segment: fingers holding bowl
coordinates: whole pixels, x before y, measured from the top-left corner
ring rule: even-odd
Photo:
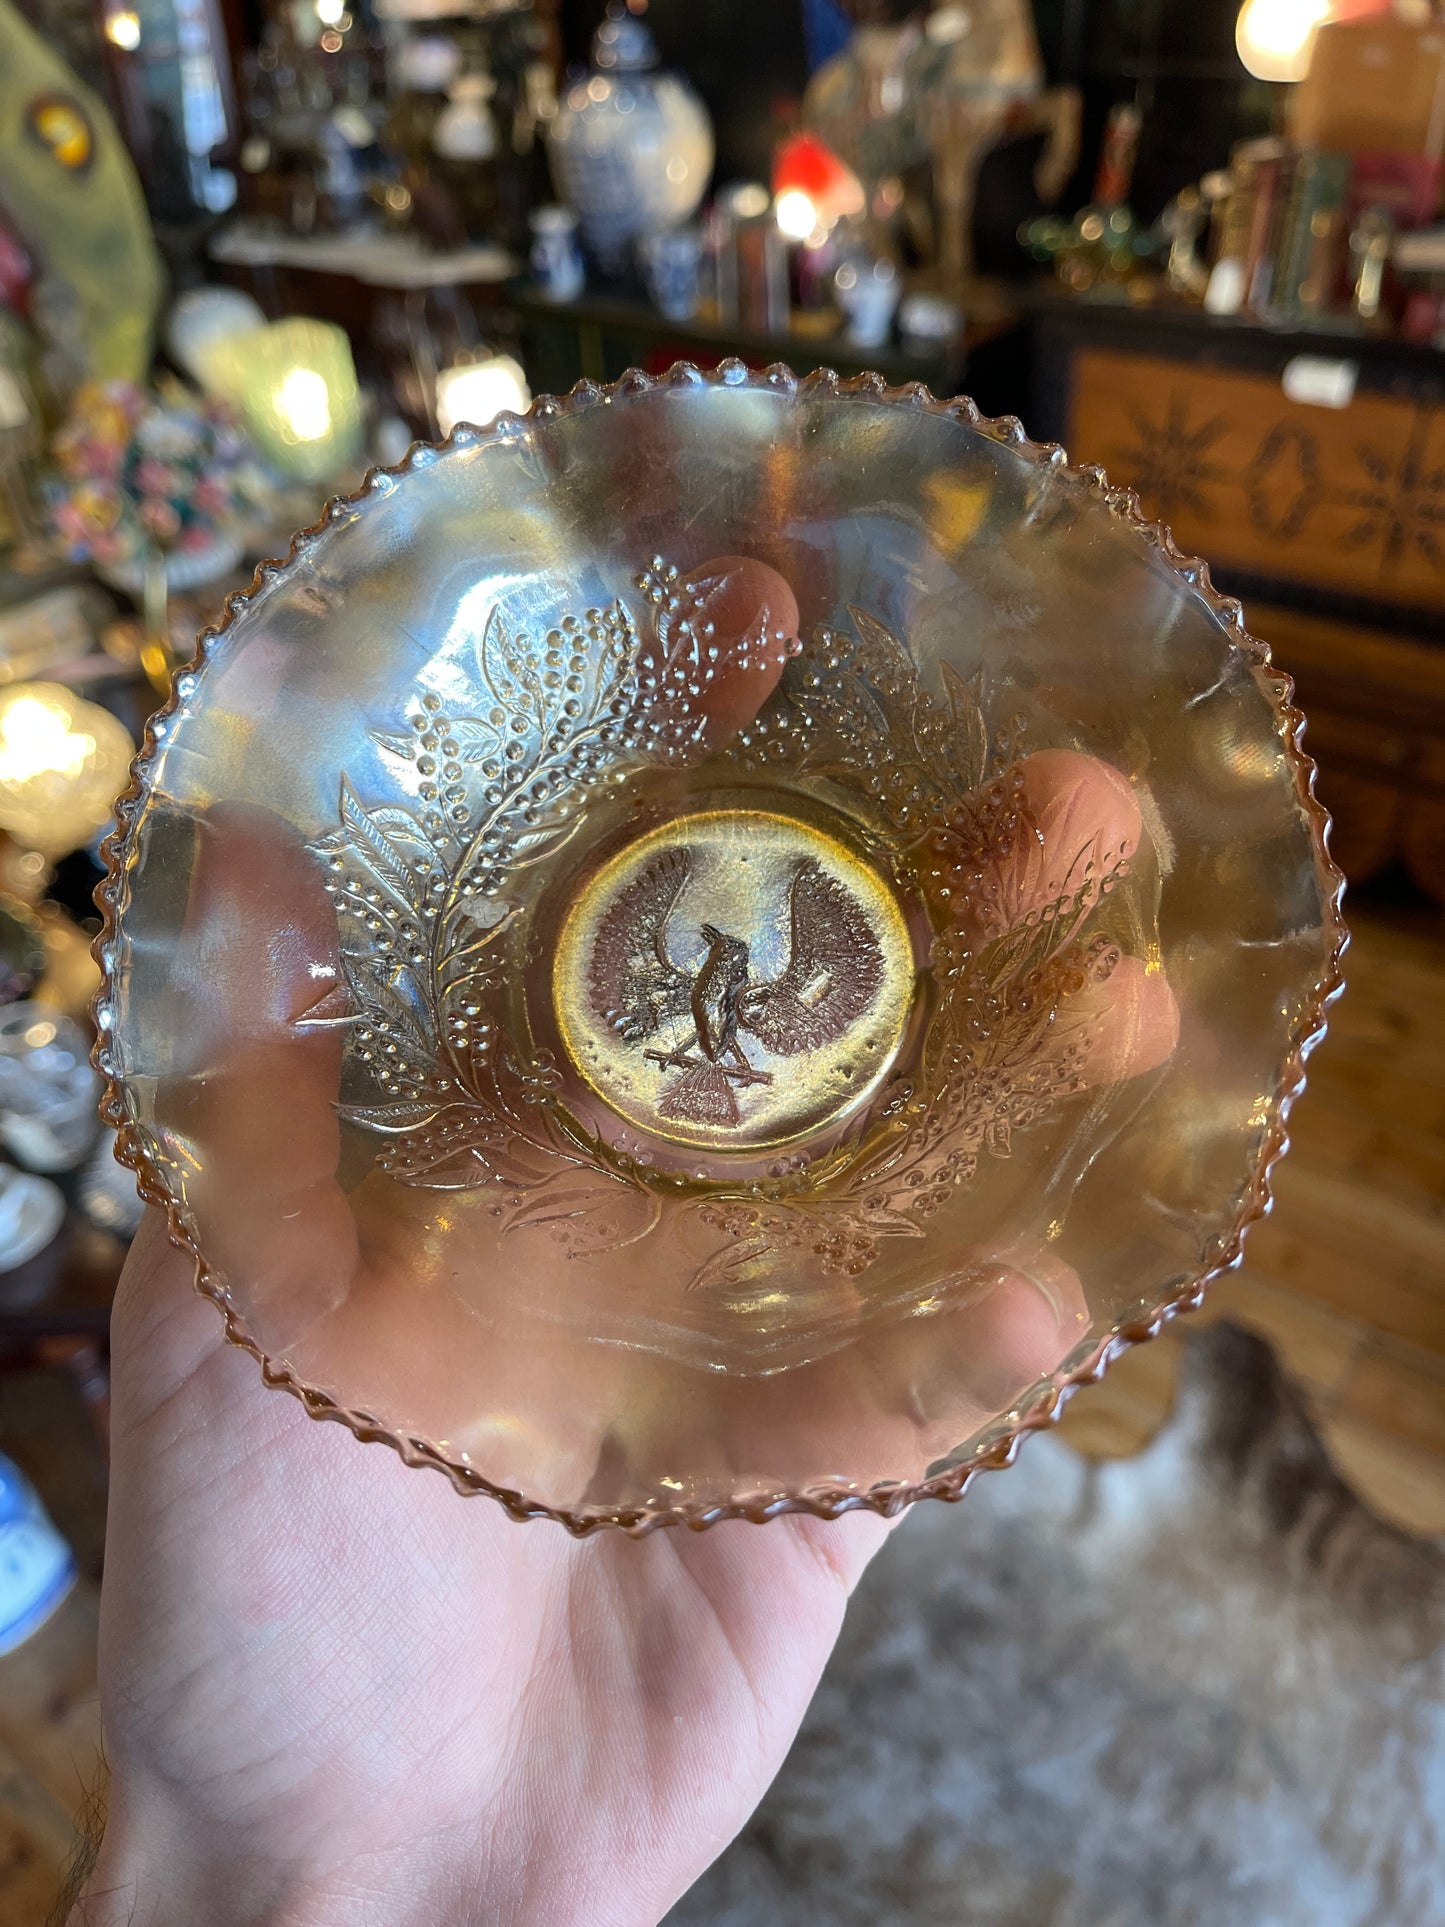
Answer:
[[[1085,1336],[1091,1317],[1079,1275],[1053,1242],[1016,1232],[960,1252],[956,1268],[901,1311],[871,1302],[874,1286],[868,1274],[848,1287],[856,1333],[849,1344],[802,1368],[720,1389],[718,1401],[729,1416],[723,1433],[739,1441],[737,1468],[779,1469],[788,1476],[868,1464],[878,1479],[915,1479],[1059,1369]],[[1012,847],[995,851],[981,891],[961,904],[957,921],[979,953],[1040,931],[1035,953],[1042,991],[1036,1048],[1059,1056],[1067,1091],[1101,1088],[1155,1068],[1171,1054],[1179,1034],[1179,1008],[1162,968],[1089,933],[1088,917],[1138,848],[1143,818],[1126,778],[1109,766],[1073,751],[1045,751],[1027,759],[1005,780],[1005,797],[1015,797],[1019,831]],[[1062,900],[1071,906],[1051,955],[1047,917]]]
[[[964,812],[934,837],[939,876],[947,883],[950,920],[975,952],[1055,905],[1069,903],[1081,910],[1093,909],[1104,893],[1106,882],[1139,848],[1143,816],[1125,775],[1101,759],[1066,748],[1033,752],[973,793]]]
[[[641,695],[653,722],[669,722],[693,739],[685,760],[699,760],[727,746],[775,692],[788,658],[798,652],[799,607],[791,587],[779,573],[756,557],[722,554],[685,573],[650,578],[648,592],[655,606],[652,639],[641,658]]]
[[[975,952],[1064,907],[1069,913],[1056,919],[1061,932],[1097,906],[1137,853],[1144,833],[1142,812],[1128,778],[1111,764],[1078,750],[1061,748],[1036,751],[976,792],[966,813],[934,839],[935,875],[947,892],[948,914],[962,940]],[[663,707],[700,718],[698,754],[710,754],[734,739],[775,693],[788,657],[797,650],[798,604],[786,579],[756,557],[725,554],[654,586],[657,637],[643,669],[663,693]],[[1159,966],[1125,956],[1107,977],[1096,972],[1070,1008],[1065,1028],[1081,1042],[1083,1084],[1092,1088],[1144,1073],[1166,1060],[1177,1042],[1180,1012]]]
[[[945,881],[947,920],[974,958],[1028,934],[1047,957],[1052,932],[1055,958],[1085,926],[1085,920],[1126,875],[1144,836],[1142,813],[1127,777],[1114,766],[1077,750],[1051,749],[1031,754],[973,794],[967,813],[935,840],[935,876]],[[1080,1088],[1094,1088],[1154,1070],[1169,1057],[1178,1041],[1180,1012],[1162,968],[1098,941],[1075,959],[1059,993],[1051,1047],[1069,1049]]]

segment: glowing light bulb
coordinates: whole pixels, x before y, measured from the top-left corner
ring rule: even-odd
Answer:
[[[1237,19],[1235,38],[1240,60],[1252,76],[1271,82],[1295,82],[1307,73],[1314,31],[1334,12],[1331,0],[1246,0]]]
[[[94,748],[94,737],[72,730],[70,717],[59,706],[30,694],[17,696],[0,719],[0,784],[22,783],[48,771],[71,779],[78,775]]]
[[[115,46],[124,51],[133,51],[138,48],[141,38],[141,22],[136,12],[127,9],[112,14],[107,18],[104,29],[106,36]]]
[[[315,0],[315,11],[320,22],[325,26],[334,27],[339,24],[345,11],[345,0]]]
[[[808,239],[818,227],[818,212],[811,198],[800,189],[792,188],[778,194],[774,210],[778,228],[789,239],[800,241]]]
[[[815,134],[804,132],[785,139],[775,154],[772,175],[775,219],[781,232],[790,239],[818,242],[841,220],[864,212],[865,194],[857,175]]]
[[[276,390],[274,407],[289,437],[299,442],[320,441],[332,431],[332,415],[329,388],[323,375],[313,369],[298,367],[289,371]]]
[[[460,421],[484,428],[502,411],[520,412],[530,404],[531,396],[522,366],[511,356],[500,355],[482,361],[445,370],[437,378],[436,405],[439,428],[447,436]]]
[[[123,785],[134,747],[124,726],[108,711],[83,700],[61,685],[39,683],[15,686],[0,695],[0,826],[24,846],[54,857],[85,845],[110,819],[113,799]]]

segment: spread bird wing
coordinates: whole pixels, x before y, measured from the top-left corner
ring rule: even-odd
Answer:
[[[752,1032],[767,1049],[785,1057],[820,1047],[838,1038],[871,1005],[883,978],[883,956],[878,940],[856,896],[811,859],[798,865],[791,889],[791,948],[788,966],[779,978],[746,994],[740,1016],[740,1026]]]
[[[612,1029],[629,1041],[640,1041],[656,1032],[664,1022],[688,1015],[692,979],[673,964],[667,950],[667,925],[691,872],[687,849],[676,847],[663,850],[616,898],[599,922],[588,972],[588,989],[595,1011]]]

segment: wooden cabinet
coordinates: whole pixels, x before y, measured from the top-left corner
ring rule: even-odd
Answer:
[[[1445,903],[1445,647],[1252,600],[1245,609],[1250,629],[1270,642],[1276,660],[1295,677],[1298,699],[1309,720],[1305,746],[1321,765],[1320,792],[1335,818],[1331,845],[1348,878],[1358,882],[1400,859],[1423,890]]]
[[[1334,851],[1355,882],[1399,859],[1434,897],[1445,902],[1445,357],[1426,349],[1334,336],[1300,336],[1197,316],[1091,310],[1046,300],[1035,318],[1035,431],[1061,439],[1074,461],[1102,464],[1113,483],[1135,489],[1147,514],[1169,524],[1181,548],[1206,556],[1219,586],[1244,598],[1248,627],[1271,644],[1276,660],[1295,677],[1301,705],[1310,719],[1308,746],[1321,765],[1320,792],[1335,817]],[[1281,383],[1285,366],[1301,353],[1357,360],[1360,377],[1349,405],[1336,409],[1289,400]]]
[[[1205,555],[1223,573],[1233,567],[1314,588],[1327,587],[1404,606],[1445,612],[1445,405],[1406,394],[1359,391],[1345,409],[1291,403],[1277,378],[1261,373],[1091,347],[1074,356],[1066,445],[1075,459],[1100,462],[1114,479],[1136,489],[1151,514],[1170,524],[1180,545]]]

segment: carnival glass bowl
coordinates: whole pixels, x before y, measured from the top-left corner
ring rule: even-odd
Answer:
[[[1145,1335],[1238,1257],[1340,972],[1339,888],[1287,684],[1206,577],[1097,472],[922,389],[724,366],[580,389],[373,473],[228,606],[152,727],[109,849],[99,1056],[121,1145],[240,1342],[308,1406],[526,1514],[631,1528],[954,1496],[1125,1342]]]

